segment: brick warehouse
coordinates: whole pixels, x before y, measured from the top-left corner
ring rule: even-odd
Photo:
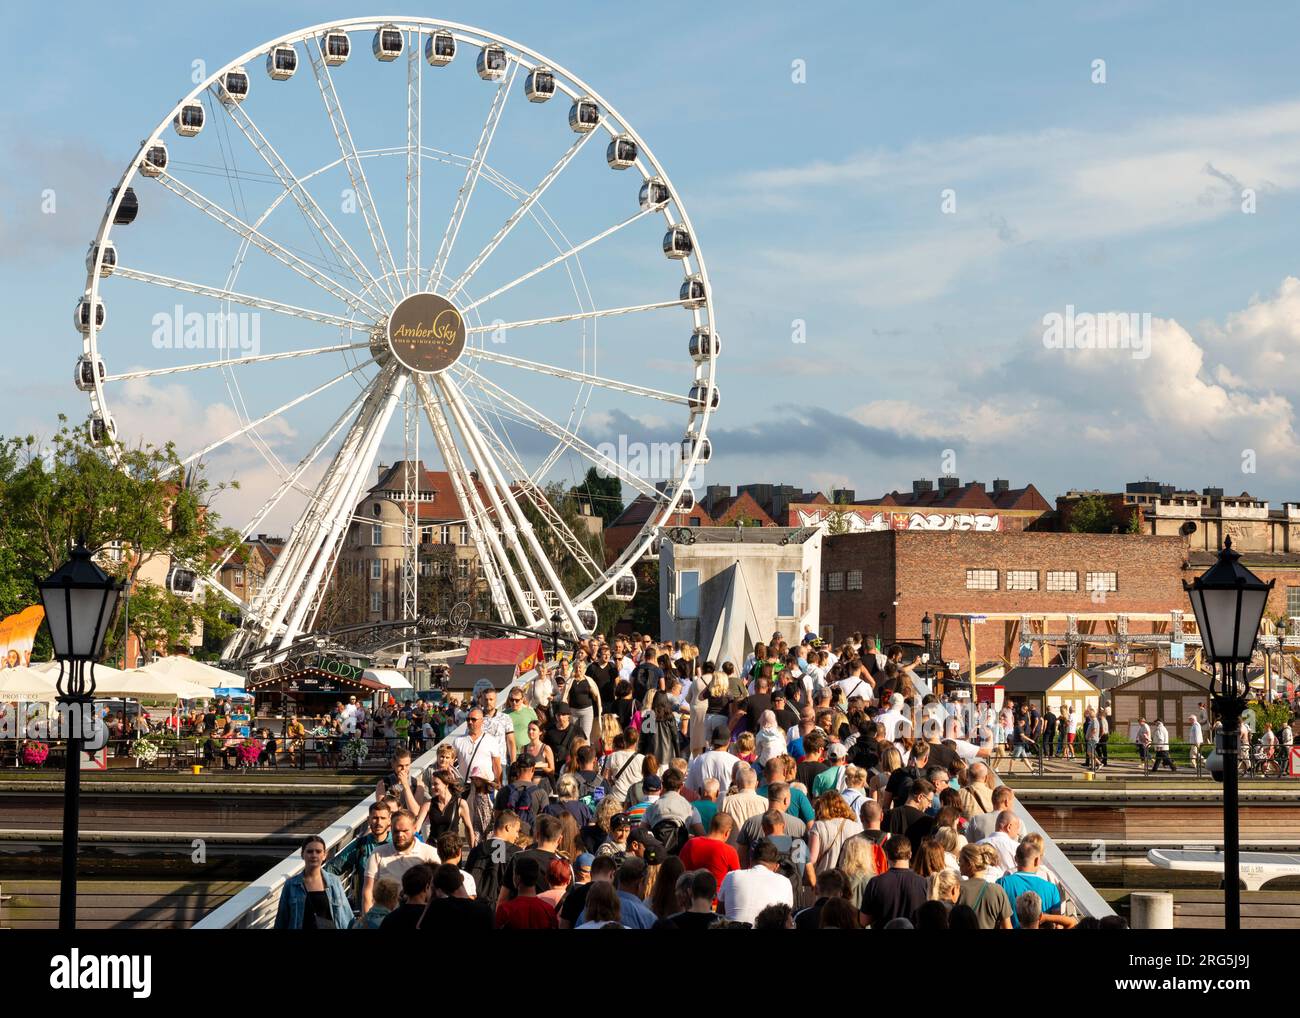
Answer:
[[[824,635],[837,642],[856,630],[874,634],[881,631],[886,641],[921,642],[921,616],[938,612],[1164,612],[1190,609],[1181,581],[1194,575],[1187,567],[1188,550],[1185,538],[1146,535],[1018,532],[941,532],[888,530],[827,536],[822,547],[820,624]],[[945,660],[964,659],[965,645],[955,627],[947,632],[941,654]],[[1093,586],[1101,590],[1094,601]]]

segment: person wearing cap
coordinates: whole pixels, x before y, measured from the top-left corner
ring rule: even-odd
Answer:
[[[643,860],[647,866],[658,866],[663,862],[667,855],[666,847],[648,830],[644,828],[637,828],[632,831],[629,837],[627,857],[634,857]]]
[[[772,702],[772,711],[775,716],[778,728],[784,733],[791,728],[797,726],[800,720],[799,710],[791,703],[784,690],[774,690],[771,696]]]
[[[815,801],[822,795],[829,791],[838,791],[843,789],[847,757],[847,751],[842,743],[832,743],[826,751],[827,768],[816,775],[810,788],[810,797]]]
[[[641,783],[645,798],[631,807],[627,810],[628,816],[634,827],[645,823],[646,814],[659,800],[663,791],[663,781],[658,775],[648,774],[643,777]]]
[[[697,794],[703,792],[704,782],[711,778],[718,781],[720,790],[730,788],[733,775],[740,762],[735,756],[726,751],[730,741],[730,735],[726,728],[714,729],[710,739],[711,749],[699,755],[691,762],[686,778],[685,788]]]

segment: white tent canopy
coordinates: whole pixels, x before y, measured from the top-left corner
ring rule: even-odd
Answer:
[[[212,697],[212,690],[181,679],[158,675],[139,669],[128,672],[118,672],[112,676],[100,677],[98,668],[95,695],[104,698],[124,698],[196,699]]]
[[[409,689],[413,688],[410,682],[402,673],[389,669],[366,669],[363,673],[363,677],[382,683],[390,689]]]
[[[49,677],[34,669],[21,667],[0,671],[0,701],[49,702],[57,696],[56,677]]]
[[[32,664],[31,669],[45,676],[52,683],[56,682],[60,668],[60,662],[56,660]],[[97,684],[125,674],[124,672],[105,664],[95,663],[94,668],[94,674]]]
[[[238,673],[221,669],[182,655],[174,655],[160,658],[145,666],[143,671],[185,681],[192,684],[204,687],[210,691],[216,688],[244,688],[244,677]]]

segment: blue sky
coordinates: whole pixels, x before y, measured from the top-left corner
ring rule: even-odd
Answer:
[[[722,405],[711,426],[715,457],[696,485],[750,481],[850,486],[869,496],[939,473],[948,450],[961,479],[1032,481],[1049,497],[1075,486],[1111,489],[1143,477],[1297,500],[1300,296],[1293,226],[1300,212],[1300,96],[1293,45],[1300,15],[1273,4],[1215,4],[1094,3],[1086,6],[817,4],[627,5],[443,4],[422,13],[482,27],[530,46],[590,81],[639,132],[668,171],[696,227],[711,275],[724,351],[718,370]],[[339,4],[222,5],[133,4],[130,12],[73,3],[12,9],[4,64],[2,232],[6,380],[0,434],[51,431],[57,412],[80,418],[87,405],[69,383],[80,344],[69,315],[84,282],[83,257],[108,192],[138,143],[190,87],[192,60],[213,67],[296,27],[369,12]],[[141,219],[116,233],[125,265],[212,283],[226,279],[233,239],[152,182],[143,182]],[[211,371],[200,382],[141,386],[116,398],[123,427],[195,449],[239,424],[225,379]],[[600,324],[601,373],[676,392],[690,383],[685,312],[673,308]],[[291,82],[272,83],[256,61],[247,109],[296,169],[338,156],[306,62]],[[278,192],[245,142],[215,119],[193,143],[165,133],[178,177],[228,203],[263,208]],[[642,222],[581,261],[595,307],[667,300],[680,277],[656,249],[663,226]],[[245,482],[224,508],[232,523],[269,493],[272,459],[294,462],[346,405],[321,397],[263,431],[264,447],[229,448],[209,461],[212,475]],[[608,170],[594,146],[546,197],[545,208],[572,242],[635,212],[637,179]],[[367,145],[403,144],[404,65],[378,65],[362,39],[336,80],[351,123]],[[560,101],[535,109],[513,98],[489,161],[509,178],[530,187],[572,140]],[[143,283],[108,280],[109,323],[101,342],[110,371],[159,366],[193,353],[153,349],[148,325],[173,300]],[[491,96],[463,53],[450,68],[426,72],[426,145],[470,153]],[[1149,357],[1128,350],[1047,350],[1042,318],[1066,310],[1150,315]],[[594,395],[582,433],[590,441],[671,441],[683,433],[683,409]],[[238,377],[246,411],[255,416],[343,370],[334,359],[316,358]],[[558,269],[501,300],[506,321],[571,311],[575,281]],[[457,256],[466,261],[511,211],[508,196],[486,187],[476,197]],[[235,287],[307,306],[312,288],[251,256]],[[501,352],[543,360],[581,352],[573,333],[549,327],[512,333]],[[375,160],[375,193],[390,239],[401,240],[401,160]],[[337,332],[265,317],[265,351],[337,341]],[[548,256],[545,237],[521,228],[518,247],[491,260],[502,281]],[[492,375],[561,420],[573,386]],[[428,222],[447,215],[461,171],[426,169]],[[502,419],[509,441],[527,461],[545,449],[525,428]],[[238,184],[213,169],[226,156],[245,174]],[[347,183],[322,175],[322,206]],[[57,213],[41,214],[46,189],[57,195]],[[803,61],[806,82],[792,81],[792,62]],[[393,434],[380,458],[401,455]]]

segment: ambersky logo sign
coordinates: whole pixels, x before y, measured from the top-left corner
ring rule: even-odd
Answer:
[[[443,297],[430,293],[418,293],[404,299],[394,310],[388,322],[388,343],[397,360],[411,370],[426,373],[440,372],[451,366],[460,356],[467,341],[464,322],[458,310]]]
[[[151,995],[151,955],[83,955],[74,947],[68,955],[57,955],[51,958],[50,986],[54,989],[72,989],[131,990],[133,998],[142,999]]]

